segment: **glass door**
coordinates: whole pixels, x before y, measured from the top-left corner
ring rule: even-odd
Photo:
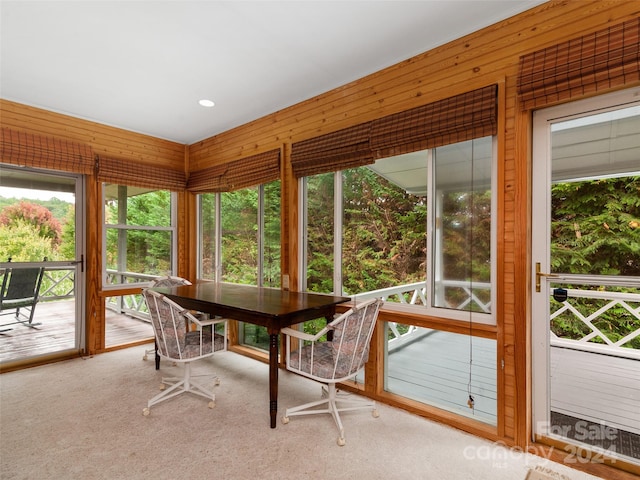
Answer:
[[[569,462],[627,462],[640,465],[640,296],[640,89],[633,90],[543,110],[534,113],[532,267],[533,410],[535,439],[565,449]]]
[[[39,360],[44,356],[56,356],[79,351],[84,348],[84,334],[81,314],[84,300],[84,272],[83,181],[80,175],[64,174],[0,165],[0,284],[2,288],[2,302],[0,306],[0,363],[28,362],[32,359]]]

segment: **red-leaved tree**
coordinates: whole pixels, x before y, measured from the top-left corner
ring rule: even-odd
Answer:
[[[47,208],[39,205],[24,201],[19,203],[5,207],[0,213],[0,224],[9,227],[20,221],[30,224],[37,228],[40,237],[51,239],[52,245],[55,247],[59,245],[61,240],[61,226],[59,222]]]

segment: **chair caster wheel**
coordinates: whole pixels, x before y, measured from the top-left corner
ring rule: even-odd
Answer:
[[[289,417],[285,416],[283,417],[282,418],[282,423],[284,424],[288,424],[290,420]]]
[[[165,384],[161,384],[159,387],[159,391],[160,390],[162,391],[166,389],[166,385]]]
[[[380,415],[377,409],[374,409],[372,412],[372,414],[373,418],[378,418]]]
[[[339,437],[337,440],[337,445],[340,446],[344,446],[346,443],[345,439],[343,437]]]
[[[148,356],[146,353],[143,357],[143,361],[147,361],[148,360]]]
[[[149,416],[150,414],[150,409],[147,407],[146,406],[143,410],[143,416]]]
[[[215,407],[215,403],[214,401],[210,401],[208,404],[208,408],[211,409],[213,409]]]
[[[214,381],[214,386],[219,386],[221,383],[220,379],[218,378],[217,377]]]

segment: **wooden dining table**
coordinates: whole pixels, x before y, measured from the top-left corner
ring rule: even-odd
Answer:
[[[265,327],[269,336],[269,381],[270,401],[269,408],[271,429],[276,427],[278,387],[278,350],[280,329],[310,320],[321,318],[332,320],[338,304],[350,301],[350,297],[304,292],[296,292],[279,289],[227,283],[202,281],[192,285],[152,289],[163,294],[185,308]]]

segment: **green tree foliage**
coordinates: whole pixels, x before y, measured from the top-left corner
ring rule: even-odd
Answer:
[[[640,276],[640,176],[627,177],[555,184],[552,190],[552,209],[554,213],[551,225],[552,271],[564,273],[633,276]]]
[[[555,184],[552,189],[551,264],[552,272],[595,275],[640,276],[640,176],[624,177]],[[607,310],[592,322],[602,332],[612,341],[617,341],[639,328],[638,322],[624,307],[618,306]],[[590,328],[569,311],[554,319],[551,328],[556,335],[563,338],[580,339],[591,332]],[[585,316],[606,306],[608,299],[576,299],[571,302]],[[607,290],[638,293],[637,289],[631,289],[607,287]],[[640,337],[625,345],[632,348],[640,348]],[[579,285],[574,288],[603,290],[604,287]],[[553,302],[552,310],[560,309],[561,303]],[[603,343],[603,339],[595,338],[592,342]],[[639,305],[631,303],[632,308]]]
[[[345,294],[353,294],[415,282],[424,281],[427,269],[427,197],[412,195],[365,167],[343,171],[343,239],[342,252],[343,286]],[[491,263],[490,253],[491,237],[491,191],[476,193],[447,192],[443,196],[442,219],[443,243],[447,247],[441,252],[445,279],[485,282],[490,281]],[[333,202],[333,174],[325,174],[307,178],[308,218],[308,286],[311,291],[331,292],[333,265]]]
[[[224,281],[235,283],[257,285],[258,250],[257,236],[258,230],[258,188],[247,188],[231,192],[222,193],[222,277]]]
[[[200,252],[201,256],[201,274],[202,278],[211,280],[215,279],[215,222],[216,218],[215,205],[215,194],[201,194],[200,199],[201,204],[200,211],[200,222],[201,248]]]
[[[118,270],[122,268],[132,272],[139,272],[149,274],[168,274],[171,270],[171,237],[169,232],[150,229],[126,229],[107,228],[107,268]],[[171,192],[163,190],[157,190],[127,197],[125,206],[116,201],[110,201],[106,206],[106,215],[109,223],[118,223],[121,215],[126,211],[126,225],[146,227],[166,227],[171,225]],[[126,265],[122,266],[118,262],[118,244],[122,241],[126,246]]]
[[[127,236],[128,269],[131,264],[135,269],[131,271],[139,271],[147,273],[167,273],[171,271],[171,246],[170,235],[166,232],[151,232],[143,230],[128,230]],[[171,225],[171,192],[164,190],[159,190],[128,198],[127,215],[127,225],[162,226],[167,227]]]
[[[0,251],[2,255],[1,261],[5,262],[11,259],[12,262],[34,262],[42,261],[47,257],[50,261],[54,255],[54,249],[51,239],[41,236],[39,226],[34,225],[30,222],[20,219],[15,219],[7,225],[0,223]]]
[[[61,243],[58,251],[60,259],[75,259],[76,253],[75,248],[76,244],[75,231],[75,209],[74,205],[69,205],[68,207],[66,216],[62,225]]]
[[[264,241],[263,254],[264,258],[263,273],[263,285],[276,288],[280,287],[281,273],[281,181],[274,181],[264,186]]]
[[[446,279],[482,282],[489,282],[491,277],[491,191],[467,193],[449,192],[443,195],[443,244],[447,246],[443,250],[442,257]]]
[[[343,243],[342,247],[343,267],[343,286],[346,293],[359,293],[386,287],[419,281],[424,278],[425,266],[426,218],[426,199],[408,194],[365,167],[343,171]]]
[[[334,185],[333,174],[318,175],[307,178],[307,286],[308,290],[315,292],[329,293],[333,292],[333,256],[334,234]]]

